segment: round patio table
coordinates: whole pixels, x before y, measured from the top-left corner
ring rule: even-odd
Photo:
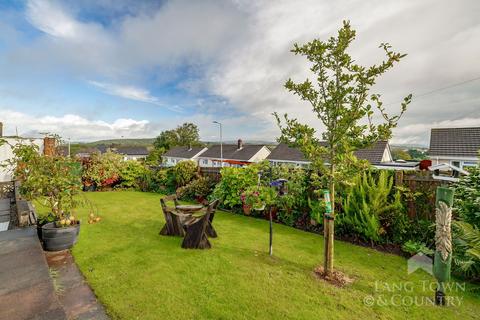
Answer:
[[[206,211],[203,211],[201,215],[196,215],[195,213],[206,208],[202,205],[176,205],[176,209],[182,212],[183,216],[180,219],[181,223],[186,227],[197,221],[201,218]],[[206,231],[208,236],[215,238],[217,237],[217,233],[213,227],[210,219],[208,223]]]
[[[178,205],[177,204],[176,209],[186,213],[186,214],[201,210],[202,208],[203,210],[203,205]]]

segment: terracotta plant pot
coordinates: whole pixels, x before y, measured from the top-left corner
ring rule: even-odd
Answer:
[[[202,196],[196,196],[195,198],[198,203],[201,204],[205,204],[207,202],[208,204],[208,201]]]
[[[249,215],[251,214],[251,210],[252,210],[251,206],[245,205],[243,205],[243,211],[245,215]]]
[[[56,227],[54,223],[48,223],[42,226],[42,238],[44,250],[49,251],[58,251],[68,249],[72,247],[76,243],[80,228],[80,222],[72,226],[66,227]]]

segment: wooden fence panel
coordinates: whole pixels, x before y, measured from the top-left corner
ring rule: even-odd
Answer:
[[[218,182],[221,180],[221,172],[220,174],[221,168],[219,167],[200,167],[199,170],[200,175],[211,178],[213,181]]]
[[[450,183],[434,179],[433,180],[432,172],[428,171],[404,172],[399,171],[395,175],[395,185],[407,187],[411,190],[412,198],[407,200],[407,213],[410,218],[414,218],[425,219],[433,221],[435,220],[435,205],[436,187]]]

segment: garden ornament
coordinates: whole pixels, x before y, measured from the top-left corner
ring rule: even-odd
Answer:
[[[327,189],[323,191],[325,206],[326,210],[324,215],[325,219],[330,220],[334,220],[334,218],[332,215],[332,204],[330,198],[330,191]]]
[[[436,305],[445,305],[445,282],[450,280],[452,253],[451,221],[452,217],[453,190],[445,187],[438,187],[436,195],[436,222],[435,243],[436,249],[434,259],[433,273],[438,283],[435,295],[435,301]]]

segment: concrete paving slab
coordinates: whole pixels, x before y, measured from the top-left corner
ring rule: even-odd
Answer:
[[[13,230],[5,231],[0,233],[0,319],[19,320],[28,320],[32,319],[41,320],[62,320],[67,319],[66,315],[57,297],[45,258],[37,236],[35,228]]]
[[[0,211],[6,210],[10,210],[11,204],[11,200],[9,199],[0,199]]]

